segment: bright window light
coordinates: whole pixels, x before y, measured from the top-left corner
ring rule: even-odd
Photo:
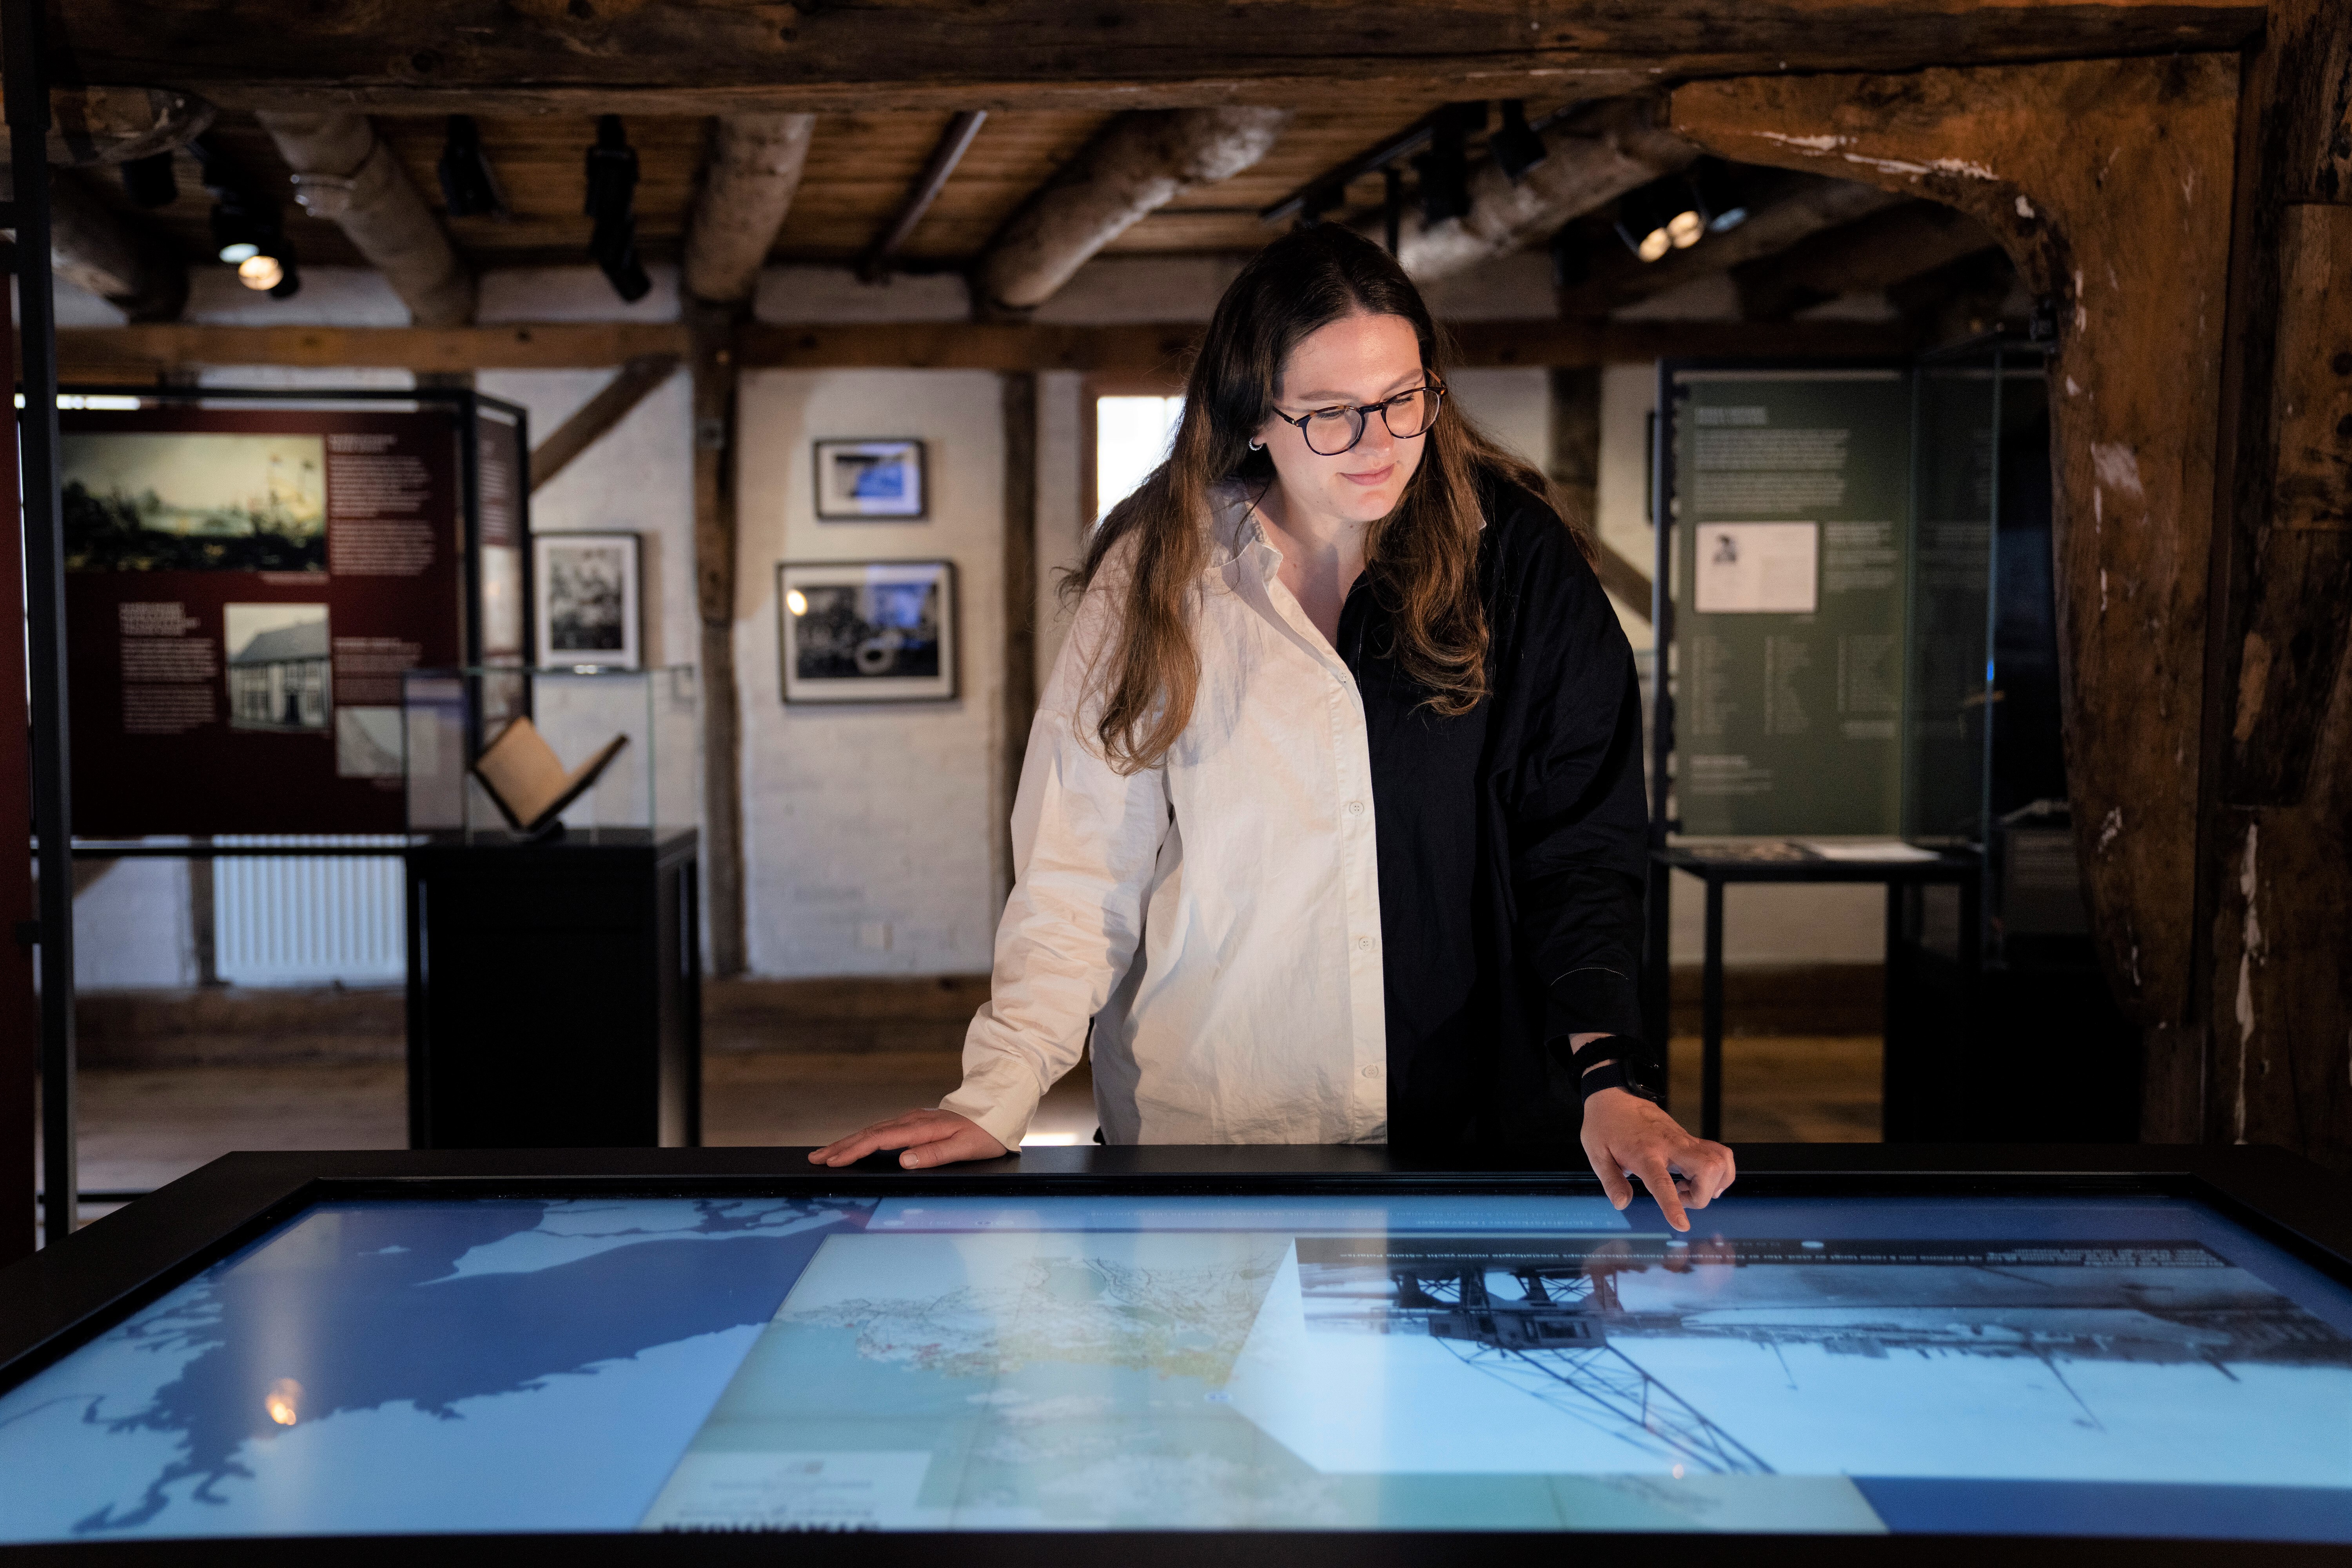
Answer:
[[[1093,515],[1097,520],[1130,493],[1167,458],[1184,402],[1181,396],[1107,395],[1097,399],[1096,498]]]

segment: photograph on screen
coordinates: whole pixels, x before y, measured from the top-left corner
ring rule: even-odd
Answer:
[[[196,570],[326,572],[327,566],[323,437],[314,434],[163,433],[97,433],[68,431],[59,437],[59,476],[68,571],[155,571]]]
[[[323,603],[227,604],[224,608],[231,728],[241,730],[323,732],[329,726],[331,682],[329,606]]]

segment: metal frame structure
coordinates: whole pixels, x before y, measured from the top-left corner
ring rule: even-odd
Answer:
[[[200,838],[180,842],[75,840],[72,836],[62,509],[59,489],[56,331],[47,216],[47,92],[37,82],[42,8],[29,0],[0,0],[15,179],[23,406],[18,411],[32,727],[33,853],[39,870],[39,968],[41,996],[42,1162],[37,1191],[45,1238],[61,1237],[76,1228],[79,1204],[110,1199],[79,1188],[72,925],[73,861],[124,858],[361,858],[405,855],[402,844],[350,847],[220,846]],[[465,387],[301,389],[110,384],[75,387],[76,396],[132,397],[159,404],[238,403],[289,405],[394,404],[446,406],[457,422],[463,548],[467,572],[478,559],[480,494],[478,423],[484,408],[511,417],[516,426],[525,668],[534,663],[533,571],[529,538],[529,412],[520,405]],[[479,648],[479,584],[467,581],[464,597],[464,636],[468,647]],[[18,115],[37,110],[38,128]]]

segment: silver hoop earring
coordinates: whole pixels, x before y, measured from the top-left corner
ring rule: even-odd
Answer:
[[[1265,442],[1253,439],[1248,444],[1249,450],[1260,451],[1265,449]]]

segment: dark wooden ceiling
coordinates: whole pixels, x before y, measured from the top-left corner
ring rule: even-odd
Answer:
[[[801,185],[772,255],[777,262],[843,263],[857,258],[889,223],[950,117],[946,112],[906,110],[820,115]],[[1255,249],[1276,232],[1258,220],[1258,210],[1417,120],[1430,105],[1389,100],[1381,107],[1301,111],[1262,163],[1223,184],[1194,188],[1138,224],[1108,247],[1111,254],[1235,253]],[[446,218],[459,252],[477,268],[585,262],[589,223],[583,211],[585,150],[594,137],[593,116],[555,113],[478,120],[481,142],[512,214],[507,217]],[[957,267],[977,257],[1013,209],[1079,151],[1109,115],[1093,110],[1040,110],[994,111],[901,253],[913,266]],[[650,261],[677,258],[709,132],[704,117],[635,115],[625,121],[641,166],[636,205],[640,253]],[[252,114],[223,112],[211,139],[248,189],[278,197],[299,259],[310,266],[364,264],[336,226],[309,217],[293,201],[288,167]],[[142,213],[132,207],[110,170],[78,171],[115,205],[169,233],[194,263],[210,262],[208,195],[193,155],[177,155],[180,195],[171,207]],[[376,125],[432,207],[444,206],[436,173],[446,125],[441,116],[376,115]],[[1349,189],[1350,206],[1377,206],[1382,184],[1375,174]],[[1555,103],[1531,100],[1529,113],[1541,114]]]

